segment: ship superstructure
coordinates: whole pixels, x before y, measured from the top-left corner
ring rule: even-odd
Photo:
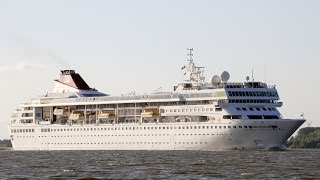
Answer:
[[[9,127],[12,144],[15,150],[209,150],[248,149],[283,149],[287,139],[304,123],[305,119],[284,119],[278,110],[282,106],[275,86],[269,86],[265,83],[247,80],[246,82],[234,83],[228,82],[230,77],[229,73],[225,71],[219,76],[213,76],[210,82],[205,82],[203,67],[197,67],[193,60],[192,49],[190,49],[188,64],[181,68],[185,77],[184,81],[174,87],[174,92],[165,92],[143,95],[111,96],[90,88],[80,75],[73,70],[63,70],[55,85],[53,92],[33,99],[28,103],[23,104],[13,114]]]

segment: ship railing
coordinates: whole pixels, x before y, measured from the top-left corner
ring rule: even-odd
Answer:
[[[121,101],[136,100],[134,101],[141,100],[148,100],[167,99],[174,99],[178,98],[182,100],[186,99],[187,98],[199,98],[210,97],[214,97],[214,94],[212,93],[206,93],[188,94],[170,93],[172,94],[160,95],[145,95],[127,96],[107,97],[85,97],[81,98],[63,99],[58,99],[52,100],[51,104],[52,103],[63,103],[82,102],[88,102],[107,101]]]

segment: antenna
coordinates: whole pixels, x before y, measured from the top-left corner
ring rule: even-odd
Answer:
[[[264,66],[264,77],[265,75],[264,80],[266,84],[267,82],[267,73],[266,66]]]
[[[193,62],[193,55],[192,51],[193,53],[193,48],[189,49],[187,49],[189,52],[189,54],[187,54],[189,57],[188,61]]]
[[[254,82],[254,72],[252,68],[252,82]]]

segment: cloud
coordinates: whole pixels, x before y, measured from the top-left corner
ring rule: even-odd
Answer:
[[[17,64],[12,66],[0,66],[0,73],[17,72],[19,72],[31,70],[36,70],[43,69],[46,67],[40,64],[31,63],[21,62]]]

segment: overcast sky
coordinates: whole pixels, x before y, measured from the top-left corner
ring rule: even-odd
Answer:
[[[9,118],[16,107],[36,96],[52,91],[54,79],[58,78],[60,69],[74,69],[82,75],[89,85],[103,92],[115,95],[125,94],[134,91],[138,93],[150,93],[160,87],[169,92],[182,79],[181,68],[186,62],[187,48],[194,48],[194,58],[197,65],[206,67],[207,81],[212,75],[219,74],[225,70],[229,71],[232,81],[245,81],[245,77],[254,70],[255,80],[265,81],[276,85],[284,105],[280,110],[286,118],[297,118],[303,113],[312,126],[320,126],[320,121],[317,114],[320,100],[319,70],[320,66],[320,1],[302,0],[278,0],[252,1],[236,0],[232,1],[196,0],[149,0],[142,1],[132,0],[122,1],[92,0],[88,1],[74,0],[37,1],[33,0],[9,1],[0,0],[0,81],[1,85],[0,139],[9,138],[8,129]]]

